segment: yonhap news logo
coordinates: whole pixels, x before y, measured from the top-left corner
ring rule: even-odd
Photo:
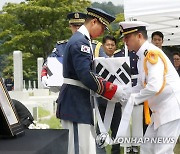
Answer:
[[[99,148],[104,148],[102,147],[106,146],[107,143],[106,142],[107,136],[108,138],[108,133],[102,133],[96,136],[96,143]]]
[[[143,144],[148,142],[154,144],[169,144],[173,143],[171,144],[175,143],[175,139],[171,137],[118,137],[113,140],[114,142],[114,144],[134,144],[132,143],[137,144]]]

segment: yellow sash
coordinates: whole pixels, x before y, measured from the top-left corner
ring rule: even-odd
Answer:
[[[99,57],[99,54],[100,48],[102,44],[100,41],[96,46],[94,53],[94,54],[95,57]]]

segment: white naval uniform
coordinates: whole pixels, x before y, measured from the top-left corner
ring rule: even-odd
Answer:
[[[176,140],[174,144],[164,144],[164,146],[161,144],[153,144],[147,143],[141,145],[141,154],[172,154],[175,144],[180,133],[180,79],[175,69],[170,61],[163,51],[147,41],[146,41],[137,52],[138,57],[139,55],[138,65],[137,63],[139,73],[138,78],[138,82],[137,86],[133,87],[133,91],[139,92],[134,96],[134,104],[139,104],[147,100],[148,100],[149,106],[152,112],[151,118],[152,122],[148,127],[145,136],[150,137],[172,137]],[[155,65],[147,61],[148,74],[146,77],[143,65],[144,60],[145,56],[144,54],[145,50],[158,50],[162,54],[166,61],[168,70],[165,76],[166,80],[166,84],[162,92],[158,95],[156,95],[160,90],[163,84],[164,63],[159,56],[158,61]],[[147,84],[144,89],[144,80]]]
[[[127,132],[125,136],[128,138],[142,138],[143,136],[143,105],[136,105],[138,106],[134,106],[132,113],[131,120],[131,126],[130,124],[129,122],[129,128],[128,126]],[[121,144],[121,146],[129,147],[134,146],[140,146],[140,143],[131,142],[133,143],[129,143]],[[124,109],[125,108],[122,108],[122,113]]]

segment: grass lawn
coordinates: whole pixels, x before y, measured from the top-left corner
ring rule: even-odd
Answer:
[[[54,116],[53,116],[49,119],[47,119],[39,120],[38,123],[45,124],[49,125],[51,129],[61,129],[62,127],[60,124],[60,120],[58,119]]]
[[[52,129],[61,129],[62,127],[60,123],[60,120],[58,119],[54,116],[50,116],[50,112],[46,110],[41,107],[38,107],[38,116],[39,118],[38,123],[50,125],[48,126]]]
[[[47,109],[46,111],[43,107],[38,107],[38,117],[40,118],[45,117],[50,115],[50,113]]]
[[[180,154],[180,143],[179,141],[176,145],[175,150],[174,149],[175,154]]]

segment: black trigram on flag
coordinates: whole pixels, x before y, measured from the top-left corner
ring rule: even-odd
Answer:
[[[128,84],[130,81],[130,68],[126,62],[124,62],[120,68],[116,71],[116,74],[114,74],[104,67],[103,66],[100,62],[99,62],[96,67],[96,73],[102,77],[103,78],[111,82],[114,82],[116,78],[120,83]]]
[[[129,83],[130,81],[128,77],[126,76],[129,76],[130,78],[131,74],[130,68],[126,62],[125,62],[121,65],[123,66],[116,71],[117,75],[121,78],[119,79],[122,79],[125,84]]]

